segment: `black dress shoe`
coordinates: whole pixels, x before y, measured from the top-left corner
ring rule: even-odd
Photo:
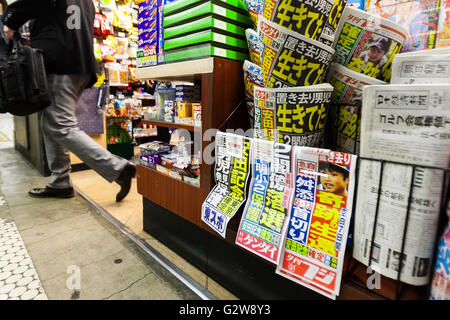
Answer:
[[[29,191],[29,195],[33,197],[40,198],[73,198],[74,196],[74,191],[73,187],[61,189],[56,189],[48,187],[44,187],[46,188],[39,188],[33,189]]]
[[[128,195],[131,185],[132,178],[134,178],[136,174],[136,166],[133,162],[129,162],[124,168],[120,174],[119,178],[115,181],[121,186],[121,189],[117,195],[116,196],[116,202],[120,202],[121,201]]]

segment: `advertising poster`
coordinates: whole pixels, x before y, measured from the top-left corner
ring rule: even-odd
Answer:
[[[275,264],[277,263],[279,257],[281,237],[285,233],[287,218],[291,202],[293,188],[292,161],[292,146],[258,139],[253,140],[252,180],[250,184],[249,198],[248,198],[238,231],[236,243],[253,253]]]
[[[216,184],[206,199],[202,206],[202,221],[225,238],[228,223],[238,210],[247,198],[247,184],[250,174],[251,144],[251,139],[243,136],[227,133],[218,132],[216,136],[215,145],[216,154],[215,175],[215,180]]]
[[[258,22],[258,32],[260,48],[260,52],[263,58],[262,65],[264,83],[266,88],[296,87],[309,86],[322,83],[327,68],[333,57],[335,51],[331,47],[280,26],[266,19],[260,14]]]
[[[284,243],[277,268],[276,273],[293,281],[310,288],[332,299],[339,295],[345,251],[352,210],[355,174],[356,156],[323,149],[296,147],[294,158],[294,170],[295,178],[293,202],[290,213],[287,231],[283,238]]]
[[[380,16],[402,26],[408,30],[407,38],[404,44],[403,51],[417,51],[421,50],[432,49],[436,47],[439,37],[438,25],[440,12],[440,3],[448,0],[412,0],[408,1],[388,0],[371,0],[367,7],[366,11]]]
[[[335,40],[334,46],[336,53],[334,57],[334,61],[351,70],[382,81],[386,82],[390,81],[394,56],[402,51],[403,46],[408,34],[407,30],[399,25],[393,22],[354,8],[346,7],[337,30]]]
[[[449,47],[450,45],[450,0],[441,0],[441,4],[439,14],[438,30],[436,43],[436,47]]]
[[[292,88],[270,89],[255,87],[254,95],[255,115],[255,137],[284,144],[315,147],[319,145],[323,133],[327,118],[329,104],[331,100],[332,86],[328,84],[323,84],[314,86]]]

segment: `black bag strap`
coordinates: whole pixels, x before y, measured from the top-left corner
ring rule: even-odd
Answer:
[[[15,32],[13,37],[9,42],[9,48],[8,53],[11,54],[18,49],[23,46],[24,46],[24,42],[25,40],[21,35],[19,32]]]

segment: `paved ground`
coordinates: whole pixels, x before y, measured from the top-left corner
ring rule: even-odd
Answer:
[[[0,299],[20,298],[61,299],[104,299],[197,300],[199,297],[142,251],[124,234],[91,208],[81,197],[61,200],[48,199],[44,200],[28,197],[27,192],[30,188],[44,186],[47,179],[40,176],[39,172],[14,149],[13,142],[0,142]],[[5,132],[3,123],[8,123],[8,119],[0,115],[0,129],[6,137],[11,137],[11,132]],[[20,261],[11,254],[21,254],[21,259],[27,261],[26,268],[22,266],[19,273]],[[18,248],[5,247],[6,242],[10,245],[16,243]],[[32,281],[34,289],[29,288]],[[27,253],[32,260],[27,260]],[[34,267],[38,273],[33,273]],[[28,275],[32,275],[31,282]]]

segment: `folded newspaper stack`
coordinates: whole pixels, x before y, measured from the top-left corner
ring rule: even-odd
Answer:
[[[361,133],[361,160],[360,164],[355,215],[354,246],[353,257],[385,276],[418,286],[426,285],[429,281],[439,216],[442,208],[443,188],[445,184],[445,170],[449,168],[450,158],[450,85],[448,81],[448,62],[445,55],[438,57],[419,55],[397,55],[398,66],[394,68],[393,82],[417,83],[441,79],[439,74],[447,72],[446,84],[442,81],[429,84],[398,84],[365,86],[363,90],[363,99]],[[433,73],[424,72],[425,68],[435,68]]]
[[[394,57],[391,84],[437,84],[450,83],[450,47],[443,48],[421,51],[417,51],[398,54]]]
[[[294,0],[290,1],[266,0],[249,0],[245,2],[254,22],[254,28],[246,31],[251,60],[244,64],[247,103],[256,137],[280,143],[317,147],[321,141],[327,116],[332,88],[328,85],[324,85],[329,66],[335,53],[333,46],[334,34],[347,0]],[[262,83],[252,82],[249,70],[250,64],[257,73],[262,75]],[[272,97],[272,101],[265,100]]]

